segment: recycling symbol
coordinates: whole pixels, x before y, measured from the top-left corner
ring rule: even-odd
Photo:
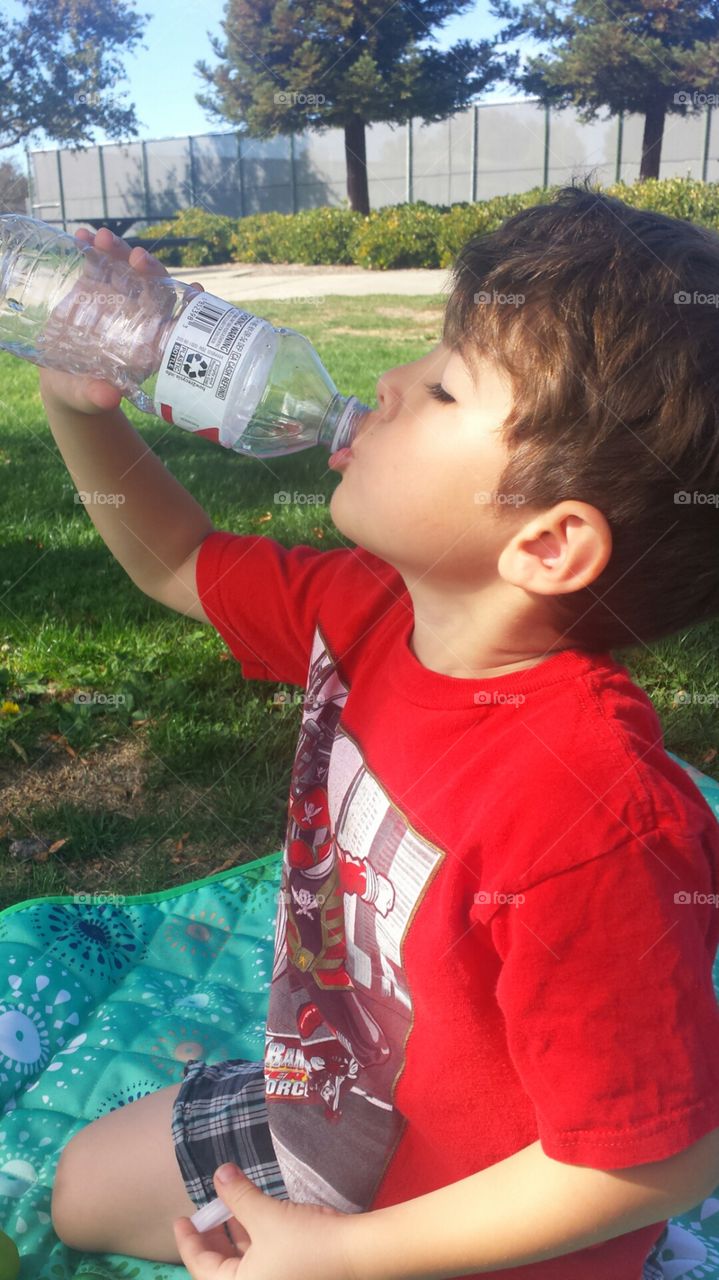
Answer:
[[[208,367],[208,361],[200,354],[196,352],[190,352],[186,357],[183,364],[183,371],[187,377],[194,381],[202,381],[207,373]]]

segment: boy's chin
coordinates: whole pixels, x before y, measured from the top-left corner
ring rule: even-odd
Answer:
[[[332,493],[329,505],[329,514],[335,526],[342,535],[354,541],[358,541],[357,534],[358,521],[352,519],[352,512],[348,510],[349,504],[344,502],[341,493],[342,485],[340,484]]]
[[[329,506],[329,513],[333,523],[341,535],[347,540],[381,558],[386,558],[384,550],[376,545],[377,540],[373,535],[373,528],[367,526],[367,522],[358,519],[350,509],[350,503],[345,504],[340,496],[341,486],[333,491]]]

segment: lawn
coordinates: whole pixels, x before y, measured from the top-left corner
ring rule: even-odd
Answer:
[[[0,466],[2,529],[0,552],[0,702],[16,703],[20,712],[0,715],[0,905],[52,894],[137,895],[196,879],[281,847],[292,758],[301,713],[299,705],[278,706],[273,699],[282,686],[244,679],[214,629],[175,614],[141,594],[112,557],[81,506],[45,420],[34,367],[0,352]],[[265,464],[230,453],[124,405],[143,437],[207,511],[216,527],[243,533],[262,532],[287,545],[300,542],[323,548],[345,545],[323,506],[275,505],[274,492],[297,488],[330,496],[336,482],[315,450]],[[416,358],[439,338],[442,299],[385,297],[327,298],[314,302],[247,302],[247,308],[307,333],[341,390],[373,404],[376,379],[386,367]],[[654,702],[663,724],[667,748],[719,778],[717,711],[711,697],[719,691],[719,622],[619,655]]]

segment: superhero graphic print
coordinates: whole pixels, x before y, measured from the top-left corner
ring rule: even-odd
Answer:
[[[265,1083],[270,1128],[277,1157],[291,1200],[327,1204],[346,1213],[368,1209],[401,1135],[402,1119],[393,1104],[394,1089],[403,1067],[405,1046],[412,1022],[412,1005],[402,968],[402,945],[409,923],[443,853],[416,834],[365,765],[357,744],[341,730],[341,714],[348,695],[319,631],[315,634],[300,734],[293,767],[265,1045]]]

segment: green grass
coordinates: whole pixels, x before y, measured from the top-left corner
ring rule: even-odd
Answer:
[[[265,854],[281,846],[300,707],[274,707],[275,684],[245,680],[215,630],[167,610],[141,594],[108,551],[81,506],[47,425],[33,366],[0,352],[0,699],[17,700],[21,714],[0,716],[0,905],[51,894],[153,892]],[[224,451],[122,403],[144,438],[207,511],[216,527],[243,533],[263,532],[288,545],[300,541],[323,548],[345,545],[326,511],[335,482],[312,450],[265,465]],[[376,379],[385,368],[418,357],[440,336],[442,306],[440,298],[327,298],[318,303],[248,302],[247,308],[300,330],[314,343],[340,389],[374,404]],[[652,646],[619,655],[655,703],[670,749],[718,778],[717,762],[708,758],[717,742],[716,708],[710,703],[673,704],[678,689],[708,694],[719,689],[719,624],[707,624]],[[273,504],[276,489],[302,488],[326,494],[326,505],[311,509]],[[32,837],[66,842],[44,859],[11,856],[10,841]],[[103,694],[110,702],[76,703],[78,690]],[[140,786],[131,770],[144,770]]]

